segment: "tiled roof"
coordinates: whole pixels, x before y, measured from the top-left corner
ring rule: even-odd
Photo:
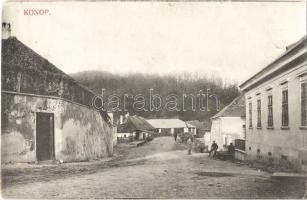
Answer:
[[[144,130],[142,131],[149,130],[154,130],[155,128],[148,123],[143,117],[137,116],[128,116],[123,124],[119,125],[118,128],[118,132],[124,133],[125,132],[133,132],[139,130]]]
[[[212,117],[210,118],[212,119],[220,117],[245,117],[245,100],[244,95],[240,95],[240,96],[234,99],[229,105],[225,106],[222,110]]]
[[[10,37],[7,39],[2,39],[1,65],[2,71],[2,90],[13,92],[17,92],[42,95],[53,96],[59,97],[88,106],[91,106],[92,98],[95,94],[92,90],[82,85],[44,58],[20,41],[15,37]],[[18,74],[21,77],[18,88]]]
[[[35,68],[35,69],[40,71],[44,71],[57,74],[64,76],[68,76],[54,65],[31,49],[24,44],[15,37],[11,37],[7,39],[2,39],[2,64],[7,64],[11,66],[18,66],[24,69]]]
[[[148,120],[147,120],[153,127],[158,128],[176,128],[195,127],[194,125],[187,123],[179,119],[150,119]]]
[[[187,121],[188,124],[194,125],[197,129],[202,130],[210,130],[211,128],[211,122],[207,121],[203,121],[195,120],[193,121]]]

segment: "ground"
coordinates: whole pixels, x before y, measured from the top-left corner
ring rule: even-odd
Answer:
[[[210,159],[206,153],[194,153],[188,156],[185,145],[176,144],[171,137],[160,137],[139,147],[127,144],[120,144],[116,149],[116,154],[114,158],[104,160],[78,163],[48,164],[26,164],[2,165],[2,196],[5,198],[75,198],[300,198],[304,195],[305,189],[304,181],[296,179],[284,179],[278,180],[271,178],[271,174],[236,163]]]

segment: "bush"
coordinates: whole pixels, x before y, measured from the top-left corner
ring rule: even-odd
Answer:
[[[186,144],[189,138],[191,138],[193,143],[194,139],[192,132],[191,134],[191,132],[187,132],[185,133],[180,133],[177,137],[179,136],[180,138],[181,143],[185,143]]]

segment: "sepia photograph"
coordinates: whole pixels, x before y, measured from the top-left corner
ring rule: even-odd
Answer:
[[[124,0],[120,1],[106,0],[11,0],[2,2],[1,82],[1,199],[303,199],[307,198],[307,82],[306,0],[209,1],[205,0]]]

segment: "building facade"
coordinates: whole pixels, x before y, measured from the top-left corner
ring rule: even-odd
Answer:
[[[177,134],[190,132],[194,134],[192,135],[196,135],[196,126],[193,125],[179,119],[148,119],[147,122],[152,125],[155,129],[157,134],[160,135],[172,135],[175,133]]]
[[[29,162],[33,162],[47,160],[63,160],[64,162],[97,159],[111,155],[113,151],[113,137],[112,126],[107,114],[102,113],[94,109],[91,105],[92,97],[96,94],[78,83],[56,67],[47,60],[39,55],[21,42],[17,38],[9,36],[2,40],[2,85],[1,96],[2,100],[1,104],[2,108],[1,145],[1,153],[2,163]],[[2,25],[2,29],[6,29],[7,25]]]
[[[148,137],[151,136],[155,128],[148,123],[143,117],[138,116],[134,115],[136,116],[125,116],[125,119],[121,120],[123,122],[122,123],[118,125],[118,129],[117,138],[118,141],[125,140],[131,140],[129,141],[136,140],[144,140]]]
[[[262,70],[242,84],[240,87],[245,94],[246,108],[246,147],[247,159],[253,160],[257,160],[274,164],[283,165],[300,170],[304,168],[304,165],[307,160],[307,135],[306,112],[307,108],[306,101],[307,85],[306,36],[287,48],[286,52]]]
[[[214,140],[218,145],[220,150],[227,150],[227,146],[231,143],[235,144],[235,139],[240,139],[245,140],[245,111],[244,96],[240,96],[235,99],[228,105],[224,108],[221,111],[211,118],[212,124],[211,129],[210,136],[206,136],[206,142],[210,147]]]

